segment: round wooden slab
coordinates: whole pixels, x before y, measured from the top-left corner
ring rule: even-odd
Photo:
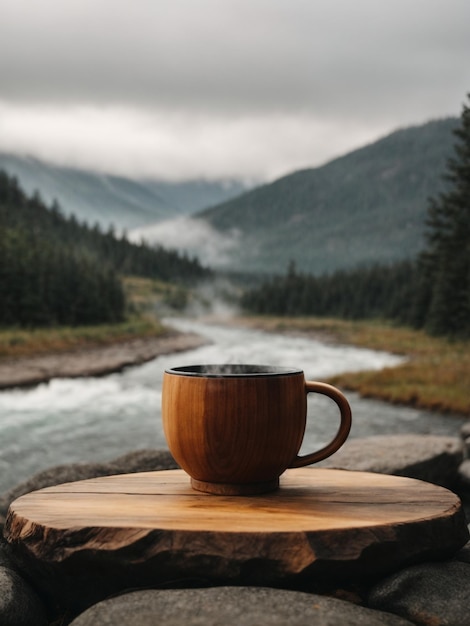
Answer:
[[[459,497],[444,488],[412,479],[378,474],[314,468],[289,469],[282,477],[279,491],[260,496],[216,496],[195,491],[190,487],[189,478],[182,470],[175,470],[111,476],[55,486],[22,496],[11,504],[4,532],[7,540],[27,563],[28,571],[37,572],[39,586],[61,585],[63,594],[73,603],[79,589],[81,607],[122,589],[178,583],[191,579],[203,584],[233,583],[274,585],[297,580],[341,579],[388,572],[406,563],[421,559],[450,555],[467,541],[468,532]]]

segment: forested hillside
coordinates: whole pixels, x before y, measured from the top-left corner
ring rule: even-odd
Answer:
[[[299,271],[292,264],[285,275],[272,278],[260,286],[244,293],[241,303],[246,310],[262,314],[271,314],[287,316],[311,315],[336,317],[346,319],[388,318],[401,323],[411,323],[413,319],[413,298],[417,280],[416,264],[411,261],[405,261],[385,266],[379,265],[347,271],[337,271],[330,275],[317,276]]]
[[[188,259],[174,251],[133,244],[124,237],[117,237],[112,229],[104,233],[97,225],[92,228],[78,222],[74,217],[65,218],[57,204],[48,207],[37,193],[30,197],[21,188],[15,179],[0,170],[0,325],[37,326],[64,324],[76,325],[118,321],[124,316],[125,300],[119,276],[129,274],[182,282],[198,280],[209,273],[196,259]]]
[[[470,107],[464,105],[460,123],[454,130],[453,137],[455,145],[446,167],[439,173],[448,183],[448,191],[433,196],[427,203],[426,245],[422,252],[411,260],[387,265],[379,265],[335,272],[330,275],[317,276],[304,272],[298,272],[292,263],[287,273],[245,293],[242,304],[250,311],[286,315],[318,315],[357,319],[384,318],[424,329],[433,334],[461,338],[470,338]]]
[[[428,198],[444,190],[445,184],[441,176],[454,143],[453,131],[459,122],[456,117],[398,131],[372,144],[334,160],[321,167],[296,172],[201,213],[197,215],[224,233],[238,233],[237,246],[233,247],[232,267],[248,271],[284,272],[292,259],[302,271],[317,275],[339,269],[351,269],[360,265],[381,263],[412,258],[423,248],[426,213]]]

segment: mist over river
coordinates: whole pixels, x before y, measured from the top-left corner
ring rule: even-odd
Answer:
[[[29,389],[14,389],[0,392],[0,493],[27,478],[36,471],[55,465],[79,461],[104,461],[138,448],[166,448],[160,413],[162,379],[165,368],[184,365],[216,363],[244,363],[301,367],[309,380],[321,380],[338,372],[377,369],[398,364],[402,358],[390,354],[347,346],[327,344],[315,340],[240,328],[211,325],[188,319],[172,319],[165,322],[180,330],[195,332],[206,337],[212,343],[197,349],[158,357],[151,362],[128,368],[123,372],[96,378],[56,379]],[[418,433],[456,436],[465,418],[448,416],[411,408],[394,406],[378,401],[361,399],[356,393],[346,393],[352,407],[353,423],[350,437],[392,433]],[[323,445],[335,434],[339,422],[337,406],[330,400],[316,394],[309,394],[309,412],[307,429],[301,452],[306,453]]]

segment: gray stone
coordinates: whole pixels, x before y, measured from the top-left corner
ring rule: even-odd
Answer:
[[[466,459],[470,458],[470,437],[465,437],[467,438],[463,439],[463,446],[464,458]]]
[[[0,622],[1,626],[40,626],[47,625],[48,621],[45,610],[38,597],[25,581],[15,572],[0,565]]]
[[[458,470],[463,460],[463,452],[461,439],[454,437],[426,435],[407,435],[387,435],[348,440],[340,450],[319,465],[332,468],[359,471],[366,471],[414,478],[451,488],[457,481]]]
[[[462,440],[463,444],[464,458],[466,459],[470,459],[470,421],[466,421],[461,427],[460,432],[460,436]]]
[[[169,451],[164,449],[160,450],[144,449],[131,452],[107,462],[97,463],[75,463],[57,466],[38,472],[29,479],[14,487],[0,497],[0,517],[6,515],[10,503],[21,495],[43,488],[63,483],[110,475],[169,469],[174,469],[178,467]]]
[[[460,434],[462,439],[466,440],[464,439],[470,438],[470,421],[466,421],[461,427]]]
[[[470,564],[470,541],[469,541],[455,554],[453,558],[458,561],[464,562]]]
[[[468,492],[470,489],[470,459],[465,459],[460,465],[458,469],[458,482],[459,490]]]
[[[464,626],[470,624],[470,565],[456,560],[442,563],[429,563],[408,568],[397,573],[382,581],[371,590],[369,597],[369,606],[376,609],[390,612],[403,617],[418,625],[429,626]]]
[[[396,616],[362,607],[342,600],[302,592],[252,587],[214,587],[205,589],[153,590],[137,591],[109,599],[94,605],[76,618],[69,626],[117,626],[131,624],[142,626],[315,626],[344,626],[350,624],[356,626],[410,626],[410,622]]]
[[[0,567],[12,569],[16,569],[15,562],[11,554],[11,547],[7,544],[5,540],[0,537]]]

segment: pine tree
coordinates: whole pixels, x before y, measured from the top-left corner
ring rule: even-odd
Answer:
[[[454,158],[449,160],[445,177],[449,184],[449,190],[436,198],[431,199],[428,210],[428,218],[427,247],[419,259],[420,281],[421,288],[417,295],[418,323],[434,334],[458,337],[470,337],[470,108],[464,104],[461,119],[461,125],[454,131],[457,138]]]

